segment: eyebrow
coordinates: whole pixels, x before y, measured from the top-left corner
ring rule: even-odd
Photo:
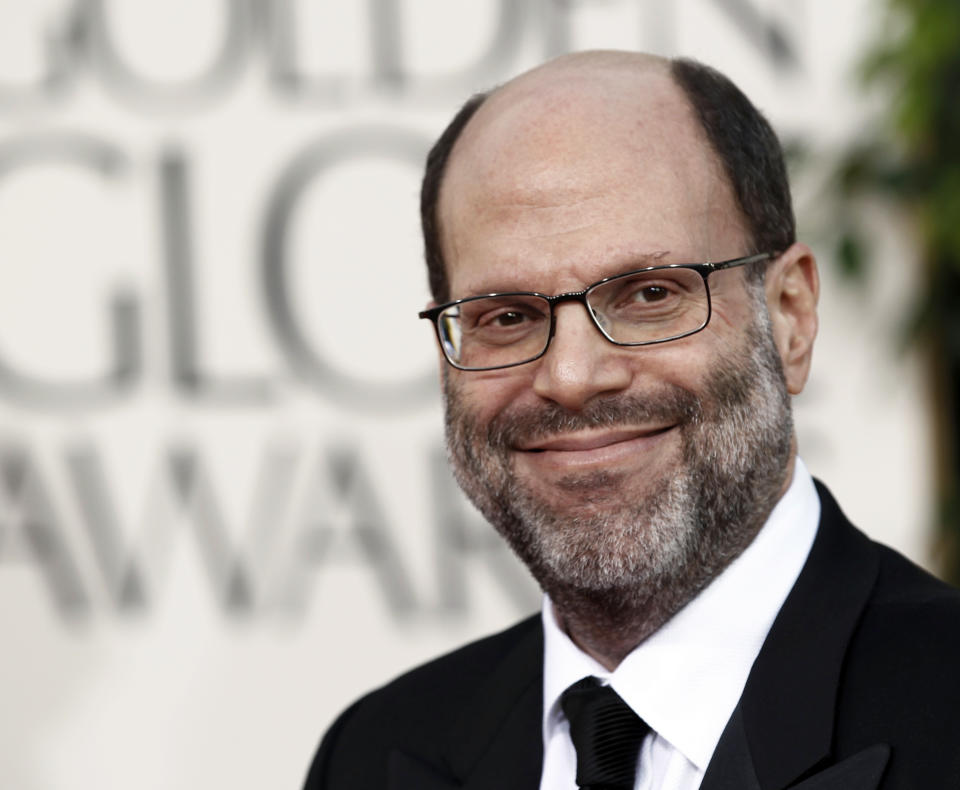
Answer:
[[[607,278],[663,264],[663,258],[670,254],[670,250],[659,250],[654,252],[628,254],[621,257],[620,262],[612,265],[594,280],[582,284],[581,288],[586,288],[591,284]],[[461,297],[451,297],[456,299],[467,298],[488,294],[520,292],[531,292],[530,288],[513,285],[498,285],[494,287],[485,287],[471,288],[470,292]],[[686,263],[689,261],[678,261],[678,263]]]
[[[601,279],[637,270],[659,265],[665,265],[662,259],[670,254],[670,250],[663,250],[661,251],[625,256],[622,264],[612,266]],[[689,261],[677,261],[677,263],[686,263]]]

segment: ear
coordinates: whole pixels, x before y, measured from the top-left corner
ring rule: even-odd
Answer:
[[[802,391],[809,374],[813,345],[818,326],[817,305],[819,294],[819,276],[815,258],[808,246],[796,242],[774,262],[768,270],[765,282],[766,297],[775,343],[781,358],[788,391],[795,396]]]

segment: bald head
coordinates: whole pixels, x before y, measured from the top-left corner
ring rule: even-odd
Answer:
[[[527,72],[490,93],[472,98],[454,119],[429,156],[422,196],[422,214],[431,289],[437,302],[450,298],[448,266],[458,246],[456,227],[474,219],[481,191],[502,203],[567,204],[570,210],[549,212],[559,225],[589,219],[589,204],[577,200],[601,183],[654,190],[666,199],[684,198],[695,210],[724,214],[724,222],[741,228],[753,248],[786,248],[793,240],[792,214],[779,145],[768,125],[751,104],[726,78],[699,64],[625,52],[587,52],[563,56]],[[677,205],[663,204],[663,216],[646,217],[649,222],[663,221]]]
[[[519,200],[547,189],[563,192],[567,185],[555,181],[560,167],[576,163],[579,170],[614,173],[618,167],[616,152],[626,150],[641,160],[662,155],[669,149],[676,149],[679,156],[704,159],[710,149],[690,106],[669,73],[668,62],[655,57],[615,53],[581,53],[552,61],[519,77],[493,92],[467,125],[453,150],[442,198],[481,180],[515,181]]]
[[[488,226],[491,243],[500,235],[525,235],[541,244],[564,243],[562,236],[580,228],[595,228],[613,212],[624,212],[623,222],[649,226],[651,230],[675,223],[704,238],[690,238],[690,247],[704,247],[712,257],[723,253],[712,248],[710,235],[716,227],[736,237],[732,246],[740,247],[747,232],[726,179],[688,101],[671,76],[665,60],[614,53],[585,53],[554,61],[520,77],[497,90],[477,112],[454,147],[440,194],[441,244],[448,270],[465,256],[464,232],[473,238],[479,225]],[[657,198],[641,212],[632,197],[642,193]],[[617,239],[611,239],[610,258],[618,257]],[[509,216],[509,228],[499,221]]]
[[[457,145],[458,152],[470,142],[518,123],[526,134],[537,137],[542,123],[554,117],[574,122],[586,130],[596,130],[611,121],[640,109],[687,104],[670,74],[670,62],[662,58],[645,54],[601,51],[570,54],[552,60],[518,76],[487,94],[487,98],[466,127]]]

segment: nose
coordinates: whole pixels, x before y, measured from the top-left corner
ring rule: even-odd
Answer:
[[[625,390],[632,382],[631,349],[616,346],[605,339],[591,321],[583,304],[568,303],[555,306],[556,329],[547,352],[538,362],[533,384],[534,392],[540,397],[554,402],[572,411],[580,411],[593,397]]]

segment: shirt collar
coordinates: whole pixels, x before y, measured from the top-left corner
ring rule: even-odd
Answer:
[[[796,458],[792,483],[772,511],[766,523],[747,549],[673,618],[631,652],[612,673],[579,649],[557,623],[550,600],[545,596],[542,614],[545,638],[543,735],[545,744],[563,719],[558,700],[566,687],[589,674],[609,683],[640,717],[703,772],[742,693],[747,677],[773,622],[801,570],[812,545],[820,518],[820,503],[811,477],[801,459]]]

